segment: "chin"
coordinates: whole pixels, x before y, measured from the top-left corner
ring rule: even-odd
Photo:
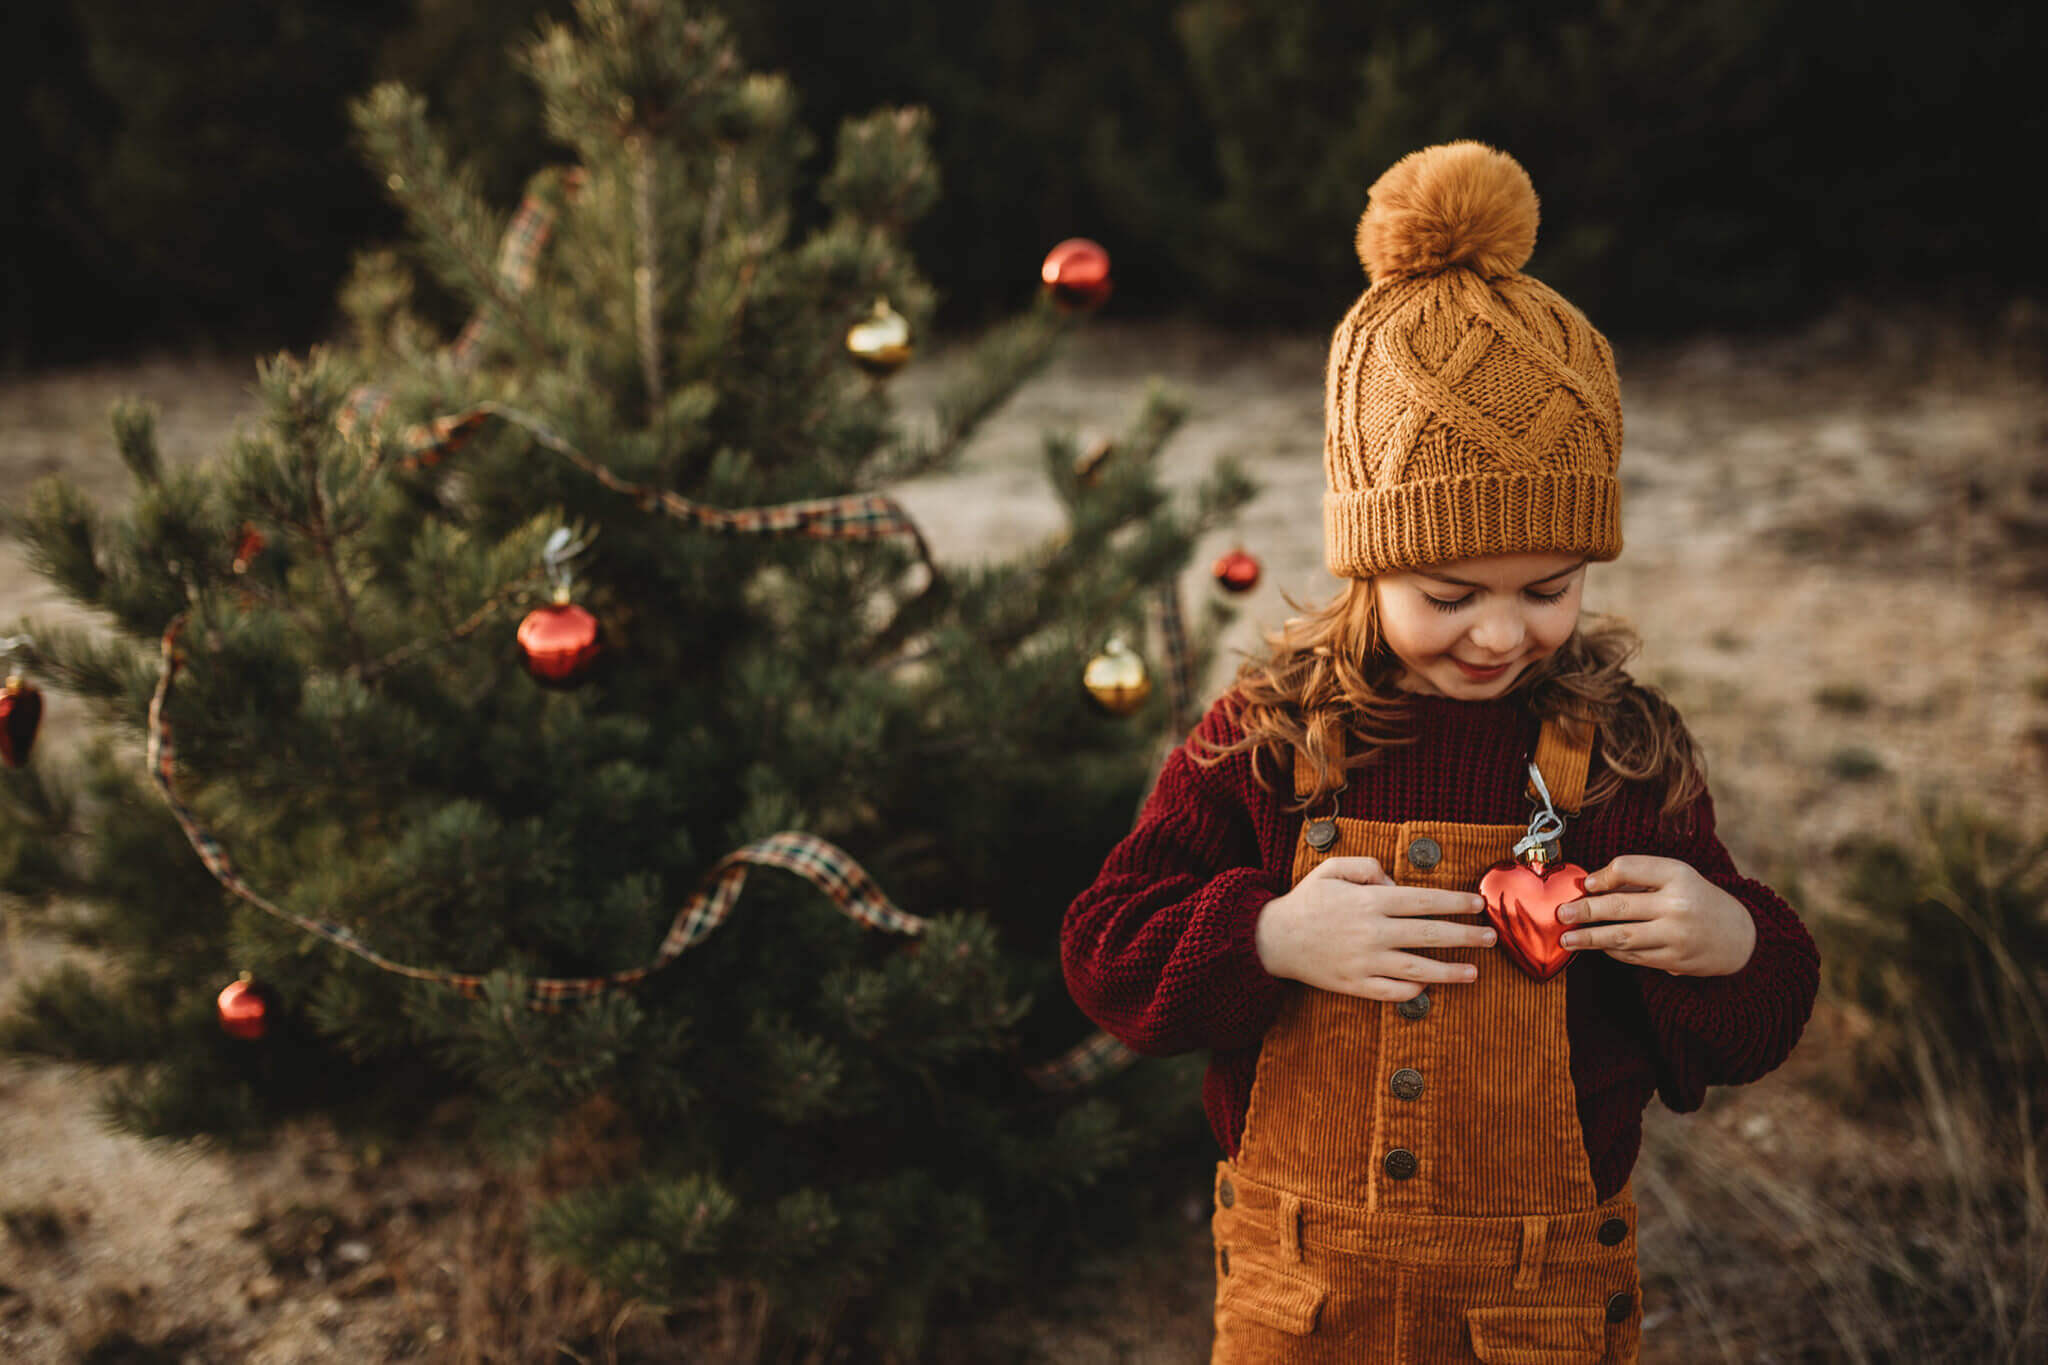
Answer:
[[[1486,692],[1505,688],[1513,684],[1526,670],[1526,662],[1519,661],[1508,666],[1499,676],[1486,679],[1471,679],[1456,662],[1446,660],[1445,666],[1451,682],[1457,687],[1465,690]]]

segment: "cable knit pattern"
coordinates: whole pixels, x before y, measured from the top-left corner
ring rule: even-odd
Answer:
[[[1283,986],[1258,963],[1253,938],[1259,910],[1287,888],[1303,816],[1280,810],[1293,787],[1267,754],[1260,768],[1275,791],[1258,787],[1245,752],[1207,769],[1192,762],[1185,743],[1171,752],[1133,830],[1110,853],[1096,879],[1067,909],[1061,950],[1069,992],[1087,1015],[1134,1050],[1153,1055],[1209,1050],[1203,1104],[1220,1145],[1235,1156],[1263,1034],[1279,1007]],[[1640,1151],[1641,1113],[1654,1094],[1679,1113],[1699,1108],[1707,1086],[1752,1082],[1784,1061],[1803,1030],[1818,989],[1818,954],[1797,913],[1766,885],[1741,875],[1715,833],[1712,797],[1702,797],[1683,832],[1657,817],[1658,793],[1636,786],[1568,823],[1565,855],[1591,872],[1621,854],[1649,854],[1683,860],[1751,910],[1758,936],[1750,962],[1731,976],[1693,979],[1620,963],[1597,950],[1578,953],[1568,968],[1567,1029],[1578,1112],[1600,1199],[1619,1191]],[[1338,813],[1360,819],[1516,823],[1528,818],[1523,786],[1540,723],[1515,696],[1479,702],[1409,693],[1416,743],[1385,751],[1372,767],[1353,772]],[[1234,690],[1211,707],[1195,732],[1225,745],[1241,736]],[[1604,766],[1596,750],[1588,786]],[[1502,956],[1495,970],[1515,970]]]
[[[1472,141],[1425,148],[1400,160],[1373,185],[1356,239],[1371,282],[1334,330],[1326,372],[1324,534],[1327,567],[1337,577],[1369,577],[1384,571],[1494,554],[1557,551],[1610,561],[1621,553],[1621,490],[1616,475],[1624,437],[1618,377],[1610,345],[1580,310],[1543,282],[1520,271],[1535,243],[1539,204],[1525,171],[1507,154]]]

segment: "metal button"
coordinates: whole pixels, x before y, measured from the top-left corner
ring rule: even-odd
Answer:
[[[1633,1295],[1627,1292],[1617,1292],[1606,1301],[1606,1320],[1611,1323],[1618,1323],[1626,1321],[1634,1306]]]
[[[1627,1224],[1622,1218],[1611,1218],[1600,1223],[1596,1236],[1602,1245],[1613,1246],[1620,1244],[1627,1237]]]
[[[1427,1015],[1431,1007],[1431,999],[1425,990],[1413,998],[1399,1002],[1396,1007],[1398,1012],[1402,1017],[1412,1020],[1418,1020]]]
[[[1222,1275],[1226,1276],[1230,1275],[1230,1260],[1228,1247],[1219,1248],[1219,1266]]]
[[[1408,846],[1408,860],[1416,867],[1422,869],[1432,868],[1440,862],[1442,854],[1441,846],[1434,840],[1426,836],[1417,838]]]
[[[1333,819],[1318,819],[1308,825],[1305,834],[1306,840],[1311,847],[1319,851],[1326,850],[1334,844],[1338,837],[1338,827]]]
[[[1404,1180],[1411,1177],[1416,1173],[1419,1163],[1415,1154],[1407,1149],[1397,1148],[1388,1153],[1384,1162],[1384,1169],[1389,1176],[1395,1179]]]
[[[1228,1178],[1223,1178],[1220,1183],[1218,1189],[1218,1199],[1221,1205],[1226,1208],[1234,1206],[1235,1193],[1232,1183]]]
[[[1411,1068],[1402,1068],[1393,1073],[1390,1079],[1390,1089],[1395,1096],[1403,1100],[1415,1100],[1424,1090],[1424,1078],[1420,1072]]]

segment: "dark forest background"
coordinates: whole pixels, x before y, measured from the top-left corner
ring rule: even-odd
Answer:
[[[935,113],[945,192],[911,243],[942,295],[941,324],[966,329],[1018,308],[1046,248],[1070,234],[1100,239],[1116,260],[1118,312],[1262,327],[1329,324],[1361,286],[1349,236],[1372,180],[1400,154],[1432,142],[1473,136],[1510,150],[1530,170],[1546,215],[1532,269],[1617,334],[1785,326],[1848,294],[1996,310],[2043,289],[2048,205],[2036,168],[2043,139],[2041,11],[2016,5],[1934,13],[1903,0],[1817,5],[1775,0],[1687,3],[1263,0],[893,0],[831,4],[760,0],[725,6],[749,63],[790,74],[821,160],[842,117],[886,103],[923,103]],[[14,8],[0,53],[0,116],[14,143],[0,173],[9,237],[0,280],[0,363],[15,370],[183,347],[297,348],[326,334],[351,251],[396,238],[399,220],[348,139],[343,101],[393,76],[426,93],[456,146],[488,148],[475,167],[492,199],[510,208],[527,173],[553,157],[527,82],[507,57],[543,14],[567,16],[568,0],[196,0],[156,7],[116,0],[57,0]]]

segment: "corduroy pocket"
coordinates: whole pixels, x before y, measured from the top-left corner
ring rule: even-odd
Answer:
[[[1234,1314],[1293,1335],[1312,1334],[1328,1291],[1323,1286],[1242,1254],[1226,1261],[1230,1269],[1219,1277],[1218,1315]],[[1229,1258],[1228,1248],[1218,1248],[1224,1258]]]
[[[1503,1306],[1466,1309],[1475,1354],[1488,1365],[1598,1365],[1606,1355],[1606,1315],[1601,1307],[1539,1307]]]

